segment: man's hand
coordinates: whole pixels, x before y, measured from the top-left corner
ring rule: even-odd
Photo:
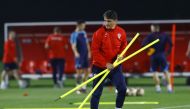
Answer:
[[[79,53],[75,53],[75,58],[79,58],[80,57]]]
[[[88,55],[88,59],[91,59],[91,53],[89,51]]]
[[[44,49],[49,49],[49,46],[46,42],[44,47],[46,48]]]
[[[15,57],[14,59],[15,63],[18,63],[18,58]]]
[[[17,59],[19,58],[14,58],[15,63],[19,66],[21,66],[22,63],[20,63],[22,62]]]
[[[112,70],[114,68],[113,64],[109,63],[107,63],[106,66],[108,70]]]
[[[186,53],[186,56],[190,58],[190,52],[188,50]]]

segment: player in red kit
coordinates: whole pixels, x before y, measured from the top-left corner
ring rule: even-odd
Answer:
[[[54,84],[54,87],[61,88],[63,87],[63,79],[62,81],[64,71],[65,57],[66,50],[67,46],[66,38],[61,34],[61,32],[60,28],[56,27],[55,27],[53,31],[54,33],[49,35],[45,43],[45,48],[48,49],[48,55],[53,71],[52,75]],[[58,74],[60,75],[57,75]]]
[[[124,99],[125,101],[126,89],[126,85],[124,77],[122,73],[122,69],[121,66],[114,68],[112,63],[116,60],[119,54],[123,51],[127,44],[125,30],[118,26],[117,25],[117,18],[118,20],[117,14],[116,12],[112,10],[109,10],[105,12],[103,16],[104,18],[104,26],[100,27],[93,35],[92,44],[92,54],[93,64],[92,71],[93,75],[95,75],[99,73],[107,68],[107,69],[111,70],[107,78],[109,78],[118,91],[116,101],[116,109],[120,109],[123,107]],[[91,109],[98,109],[98,106],[99,102],[103,89],[103,82],[102,82],[95,92],[92,94],[91,103]],[[93,81],[93,87],[96,85],[101,78],[101,76]]]
[[[17,55],[17,53],[15,41],[16,33],[14,31],[10,31],[8,34],[8,39],[5,43],[4,46],[4,50],[3,59],[4,69],[1,75],[1,83],[0,88],[3,89],[7,89],[8,87],[8,81],[6,81],[6,76],[7,78],[10,74],[14,74],[13,75],[18,81],[18,85],[19,83],[20,88],[25,88],[26,86],[26,82],[24,82],[21,78],[21,77],[18,72],[18,61],[16,53]]]
[[[186,52],[186,56],[190,58],[190,42],[189,40],[188,47]]]

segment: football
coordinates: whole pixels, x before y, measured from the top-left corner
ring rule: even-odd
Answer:
[[[145,93],[144,89],[142,88],[127,88],[126,92],[126,96],[143,96]]]
[[[132,95],[130,96],[136,96],[137,92],[137,89],[135,88],[131,88],[131,93]]]
[[[137,90],[136,95],[139,96],[144,96],[145,92],[143,88],[137,88]]]
[[[135,88],[127,88],[126,92],[126,96],[136,96],[137,89]]]

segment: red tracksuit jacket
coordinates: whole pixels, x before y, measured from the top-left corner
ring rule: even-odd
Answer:
[[[3,59],[3,63],[11,63],[16,62],[16,46],[14,40],[9,40],[9,39],[5,42],[4,47],[4,52]]]
[[[115,27],[115,29],[107,29],[103,26],[97,30],[93,35],[92,44],[92,51],[93,65],[94,65],[101,68],[106,68],[106,63],[113,63],[114,59],[118,58],[117,57],[123,50],[126,46],[127,45],[126,36],[125,30],[118,26]]]
[[[64,47],[65,46],[67,42],[66,43],[66,39],[63,35],[59,34],[52,34],[47,37],[49,38],[47,38],[45,43],[48,43],[49,47],[48,51],[48,55],[49,59],[58,58],[60,59],[65,58],[65,53],[66,51]]]

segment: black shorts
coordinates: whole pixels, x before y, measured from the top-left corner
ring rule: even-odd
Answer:
[[[5,63],[4,65],[4,69],[7,70],[14,70],[18,69],[18,65],[15,63]]]

